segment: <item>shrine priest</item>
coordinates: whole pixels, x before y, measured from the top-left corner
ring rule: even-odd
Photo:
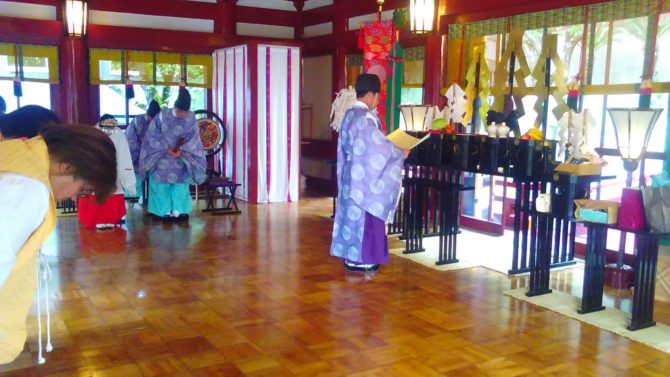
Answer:
[[[206,179],[206,163],[205,154],[198,130],[194,113],[190,111],[191,97],[188,90],[181,88],[173,108],[162,109],[152,120],[142,143],[139,162],[140,175],[148,177],[149,195],[148,212],[166,221],[187,220],[192,208],[192,204],[189,187],[190,183],[200,184]]]
[[[136,173],[136,195],[139,196],[142,202],[143,186],[146,177],[139,176],[139,163],[140,153],[142,145],[142,141],[151,122],[161,109],[157,101],[152,100],[149,105],[145,114],[139,115],[134,118],[126,130],[126,139],[127,139],[134,170]]]
[[[385,264],[389,262],[386,228],[385,223],[393,218],[401,187],[403,160],[409,153],[396,147],[388,140],[380,129],[381,124],[375,112],[381,85],[379,77],[373,74],[362,74],[357,78],[355,86],[357,101],[345,114],[339,130],[337,157],[337,171],[338,199],[332,236],[331,255],[344,259],[344,268],[350,271],[367,272],[377,271],[380,264]]]

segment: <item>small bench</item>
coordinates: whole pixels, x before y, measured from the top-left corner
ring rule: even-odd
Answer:
[[[237,189],[241,184],[236,183],[226,178],[215,177],[208,180],[205,182],[207,201],[207,205],[203,212],[211,212],[212,215],[240,214],[241,212],[238,207],[236,201],[235,193]],[[224,207],[216,207],[216,196],[218,188],[222,188],[224,196],[222,201],[225,201],[226,188],[228,191],[228,199]]]

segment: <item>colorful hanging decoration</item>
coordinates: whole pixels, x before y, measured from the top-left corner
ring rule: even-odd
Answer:
[[[445,92],[444,95],[446,98],[446,104],[444,110],[444,114],[443,118],[447,119],[448,124],[463,124],[464,119],[466,112],[467,101],[465,97],[465,92],[457,83],[453,83]]]
[[[467,124],[473,116],[473,105],[476,97],[478,96],[480,100],[479,112],[481,119],[485,119],[489,109],[488,98],[491,93],[489,83],[491,79],[491,72],[486,61],[484,50],[482,45],[478,45],[474,47],[469,66],[465,77],[468,84],[465,90],[466,103],[464,104],[465,114],[462,120],[462,124]]]
[[[556,119],[560,119],[565,112],[569,109],[563,98],[569,92],[565,83],[566,72],[564,64],[558,55],[557,46],[558,39],[556,34],[548,34],[543,37],[542,50],[535,67],[532,72],[532,77],[536,79],[536,84],[534,90],[537,100],[534,106],[537,116],[534,124],[537,129],[542,125],[544,114],[544,101],[551,95],[555,100],[557,105],[552,111]],[[547,81],[546,73],[551,70],[552,64],[554,68],[554,72]],[[551,90],[552,83],[555,89]]]
[[[13,84],[13,93],[15,97],[22,97],[22,85],[21,81],[22,77],[22,53],[20,48],[17,44],[14,47],[15,78]]]
[[[334,131],[338,132],[342,121],[347,110],[349,110],[357,100],[356,93],[355,89],[350,86],[348,88],[344,88],[338,92],[335,99],[332,104],[331,109],[330,117],[331,121],[330,126]]]
[[[131,99],[135,97],[134,87],[132,82],[129,80],[128,79],[125,85],[125,98],[127,99]]]
[[[578,107],[580,93],[578,81],[580,79],[578,74],[577,76],[573,78],[573,79],[568,86],[568,92],[566,104],[567,104],[568,108],[575,112],[579,112]]]
[[[563,114],[558,123],[559,131],[559,150],[558,155],[560,156],[567,152],[566,161],[570,159],[581,159],[585,157],[589,154],[590,148],[588,135],[591,127],[596,126],[596,122],[589,109],[584,109],[580,112],[576,112],[572,110],[568,110]]]
[[[399,128],[400,122],[400,111],[401,89],[403,78],[403,65],[404,51],[399,42],[396,29],[396,37],[391,50],[389,65],[389,78],[387,88],[387,107],[388,111],[386,119],[387,123],[387,134]]]
[[[495,98],[493,106],[494,110],[508,116],[511,111],[515,110],[519,118],[525,114],[522,102],[522,98],[528,94],[528,89],[525,83],[525,78],[531,74],[531,71],[524,53],[522,40],[524,29],[514,28],[510,29],[506,47],[495,68],[495,80],[491,92]],[[516,87],[512,86],[516,83]]]
[[[22,97],[22,84],[19,78],[17,77],[13,82],[13,93],[15,97]]]
[[[639,108],[644,109],[650,109],[651,105],[652,84],[650,79],[644,79],[640,85],[639,98]]]
[[[364,72],[378,75],[381,82],[381,91],[379,95],[377,109],[378,116],[382,124],[382,131],[386,134],[387,126],[386,122],[387,112],[387,75],[389,71],[389,63],[391,60],[391,50],[394,44],[395,38],[394,28],[391,20],[378,20],[380,21],[364,22],[361,27],[364,43],[363,49],[364,65]]]

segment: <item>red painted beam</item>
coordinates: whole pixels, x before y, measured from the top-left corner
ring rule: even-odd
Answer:
[[[287,26],[293,27],[297,23],[298,13],[290,11],[278,10],[241,6],[237,6],[237,21],[241,22],[270,25]]]
[[[238,36],[225,36],[221,34],[194,32],[149,29],[100,25],[89,25],[88,41],[90,47],[117,49],[129,49],[189,53],[203,53],[207,54],[222,46],[238,42]]]
[[[303,18],[304,26],[307,26],[320,24],[333,21],[333,5],[329,5],[304,11],[303,12]]]
[[[0,17],[0,25],[2,25],[2,32],[0,32],[0,42],[51,45],[59,45],[63,32],[62,24],[58,21],[48,20],[35,20],[18,18]]]

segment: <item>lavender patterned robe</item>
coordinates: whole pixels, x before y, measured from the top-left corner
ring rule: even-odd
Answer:
[[[359,263],[379,263],[379,250],[364,250],[363,245],[364,234],[367,230],[365,218],[370,215],[383,222],[393,218],[402,181],[403,151],[392,144],[379,129],[379,120],[362,102],[358,102],[346,113],[339,131],[337,163],[338,196],[331,248],[331,255]],[[383,251],[388,259],[388,249],[384,241]]]
[[[139,174],[139,162],[142,142],[151,122],[147,120],[147,115],[143,114],[135,117],[126,130],[126,136],[132,160],[134,171]]]
[[[194,114],[190,111],[186,118],[182,119],[175,116],[172,109],[163,109],[152,121],[143,140],[140,156],[140,175],[154,174],[154,180],[158,183],[166,183],[171,184],[188,182],[203,183],[206,177],[206,160],[202,142],[200,138]],[[180,147],[182,154],[180,158],[175,159],[167,155],[167,149],[175,147],[181,139],[185,142]]]

